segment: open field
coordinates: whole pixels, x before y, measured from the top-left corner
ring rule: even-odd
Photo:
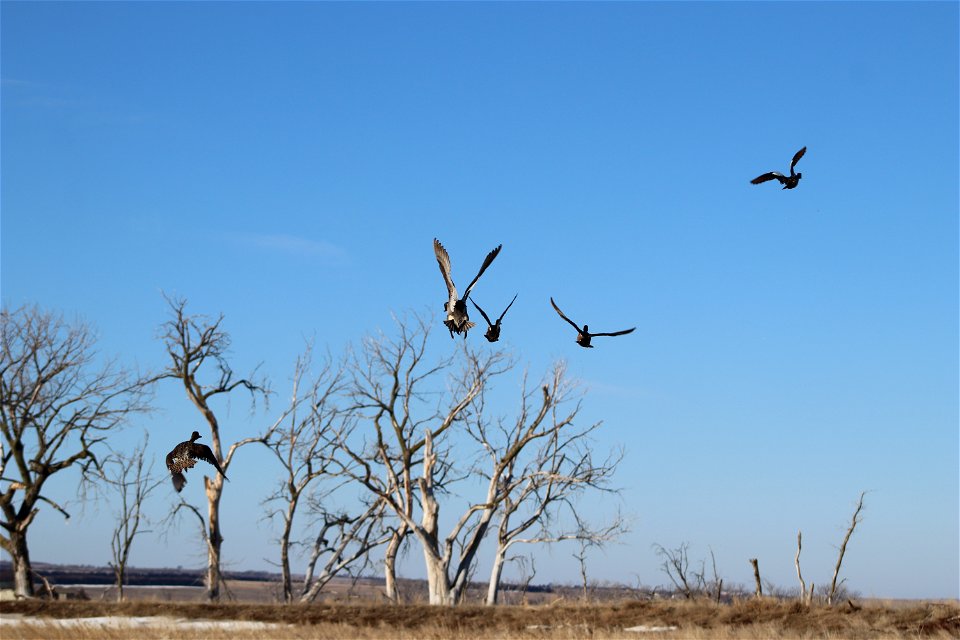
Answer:
[[[20,639],[165,638],[269,638],[420,639],[555,639],[655,637],[669,639],[790,638],[848,638],[853,640],[916,638],[960,638],[960,604],[930,602],[907,604],[867,603],[856,609],[849,606],[804,608],[795,602],[759,601],[750,599],[721,605],[705,602],[663,601],[626,601],[588,605],[558,603],[554,605],[481,607],[473,605],[453,608],[412,605],[321,603],[309,605],[276,605],[237,603],[212,605],[190,602],[131,601],[123,603],[35,600],[0,602],[1,635],[6,640]],[[77,618],[88,618],[88,624],[79,624]]]

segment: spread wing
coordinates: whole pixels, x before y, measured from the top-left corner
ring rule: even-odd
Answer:
[[[751,180],[751,184],[760,184],[767,181],[775,179],[779,180],[782,184],[785,178],[782,174],[774,171],[763,174]]]
[[[502,244],[501,244],[487,254],[479,271],[475,277],[470,283],[466,289],[463,297],[465,299],[469,297],[470,292],[480,277],[497,256],[502,248]]]
[[[438,240],[434,237],[434,249],[440,270],[446,284],[451,305],[455,304],[458,299],[457,291],[451,277],[451,263],[450,258],[446,250]]]
[[[590,335],[595,337],[598,336],[616,336],[628,334],[634,331],[636,327],[628,329],[615,332],[603,333],[591,333]]]
[[[220,474],[225,476],[220,466],[219,462],[208,445],[193,443],[191,451],[191,457],[208,462],[216,468]]]
[[[493,326],[488,316],[478,304],[472,299],[470,300],[483,317],[489,326]]]
[[[511,301],[506,308],[499,317],[497,322],[499,323],[503,318],[516,299],[518,294],[515,294],[515,295]]]
[[[574,322],[566,316],[562,312],[551,297],[550,301],[553,307],[560,316],[562,318],[571,325],[579,332],[581,332],[581,328]]]
[[[797,163],[803,156],[807,149],[805,146],[799,150],[794,156],[791,163],[790,168],[792,174]]]

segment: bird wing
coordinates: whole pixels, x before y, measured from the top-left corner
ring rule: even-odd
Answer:
[[[223,475],[223,472],[218,461],[209,446],[202,444],[194,443],[191,452],[191,457],[208,462],[212,465]]]
[[[487,254],[479,271],[475,277],[466,288],[463,298],[467,299],[473,287],[484,272],[497,256],[502,248],[502,244],[501,244]]]
[[[616,336],[628,334],[634,331],[636,327],[628,329],[615,332],[601,333],[591,333],[590,335],[595,337],[598,336]]]
[[[176,449],[169,452],[166,456],[165,462],[167,467],[169,471],[174,471],[174,456]]]
[[[515,294],[515,295],[504,311],[502,312],[497,321],[499,323],[503,318],[516,299],[518,294]]]
[[[803,156],[807,150],[806,146],[802,147],[794,156],[791,163],[790,168],[792,174],[794,172],[794,168],[797,163]]]
[[[775,179],[779,180],[782,184],[785,178],[781,173],[773,171],[763,174],[751,180],[751,184],[760,184],[767,181]]]
[[[451,302],[451,307],[458,299],[457,291],[451,276],[451,263],[450,258],[446,250],[440,242],[435,237],[434,242],[434,249],[440,270],[446,284],[448,290],[448,294]]]
[[[493,326],[489,318],[485,312],[483,310],[473,299],[470,300],[477,309],[481,314],[489,326]]]
[[[562,312],[551,297],[550,301],[553,307],[560,316],[562,318],[570,324],[579,332],[581,332],[581,328],[574,322],[566,316]]]

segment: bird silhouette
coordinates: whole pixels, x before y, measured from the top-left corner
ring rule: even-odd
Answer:
[[[797,186],[803,174],[794,172],[795,165],[803,156],[807,149],[804,145],[793,157],[790,167],[790,176],[785,176],[778,172],[769,172],[761,175],[751,180],[751,184],[759,184],[771,180],[776,179],[783,185],[782,189],[792,189]]]
[[[171,473],[175,491],[180,492],[187,482],[183,472],[194,467],[198,460],[203,460],[213,465],[222,476],[227,479],[216,457],[207,445],[194,442],[201,437],[200,432],[194,431],[191,436],[189,441],[182,442],[175,446],[166,456],[166,466]]]
[[[495,342],[499,340],[501,329],[501,322],[503,318],[516,299],[517,295],[515,295],[504,311],[502,313],[497,319],[495,323],[491,323],[490,319],[480,306],[472,299],[470,300],[484,318],[488,325],[486,332],[484,337],[490,342]]]
[[[502,248],[502,244],[498,246],[487,254],[479,271],[467,287],[462,298],[458,297],[457,291],[451,276],[451,263],[450,258],[446,250],[438,240],[434,237],[434,249],[440,270],[448,290],[448,301],[443,305],[446,316],[444,323],[449,330],[452,339],[454,333],[463,333],[465,339],[469,329],[476,325],[469,320],[466,302],[472,289],[480,277],[496,257]]]
[[[636,327],[615,332],[593,333],[588,330],[588,325],[584,324],[582,328],[580,327],[563,313],[551,296],[550,301],[553,307],[560,316],[562,318],[576,329],[578,333],[576,340],[579,346],[586,348],[592,348],[591,339],[597,336],[616,336],[628,334],[634,331]]]

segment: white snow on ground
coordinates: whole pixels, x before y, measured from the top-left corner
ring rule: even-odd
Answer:
[[[257,631],[271,630],[291,626],[282,624],[251,621],[233,621],[193,620],[163,616],[141,617],[124,617],[120,616],[77,618],[44,618],[23,616],[18,614],[0,616],[0,628],[22,624],[41,625],[63,628],[76,628],[74,627],[132,629],[156,627],[167,627],[173,625],[180,629],[238,631],[242,630]]]

